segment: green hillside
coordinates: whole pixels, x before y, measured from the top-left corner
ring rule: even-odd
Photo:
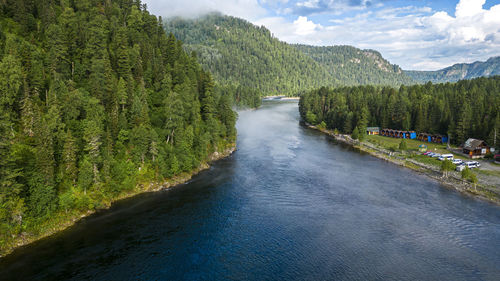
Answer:
[[[410,84],[413,82],[411,78],[405,75],[403,71],[399,66],[391,64],[381,56],[379,52],[372,50],[363,50],[350,46],[336,46],[320,47],[304,45],[293,45],[299,50],[316,61],[325,68],[334,79],[343,85],[393,85]]]
[[[217,80],[224,84],[232,84],[256,87],[266,95],[280,94],[291,95],[322,86],[370,84],[397,86],[403,83],[411,83],[411,79],[404,74],[399,67],[392,65],[382,58],[378,52],[367,50],[361,50],[347,46],[325,47],[317,47],[287,44],[273,37],[270,31],[264,27],[258,27],[242,19],[218,14],[212,14],[192,20],[178,18],[168,19],[165,23],[165,30],[172,33],[185,44],[186,49],[196,51],[203,66],[212,72]]]
[[[480,61],[469,64],[461,63],[463,64],[458,64],[436,71],[405,71],[405,73],[416,81],[424,83],[430,81],[435,83],[448,82],[453,82],[465,79],[471,79],[479,77],[485,77],[497,75],[500,75],[500,57],[493,57],[484,62],[480,62]]]
[[[0,254],[15,242],[17,238],[27,241],[53,231],[91,210],[103,208],[115,199],[147,189],[151,182],[161,183],[179,174],[191,172],[210,159],[213,152],[224,150],[235,141],[235,114],[232,110],[229,95],[218,95],[210,74],[202,70],[196,59],[185,52],[180,42],[167,37],[160,22],[146,11],[140,1],[121,0],[111,1],[99,0],[55,1],[6,0],[0,3]]]

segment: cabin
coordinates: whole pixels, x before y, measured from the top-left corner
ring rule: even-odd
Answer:
[[[382,129],[379,134],[382,136],[398,138],[412,139],[416,139],[417,137],[416,133],[413,131],[407,131],[388,129]],[[377,127],[368,127],[371,128],[379,128]],[[368,131],[367,129],[367,133],[370,134]]]
[[[405,137],[405,138],[410,139],[416,139],[417,135],[416,137],[416,132],[412,131],[407,131]]]
[[[418,140],[425,142],[431,142],[432,140],[432,136],[430,134],[424,133],[420,133],[418,136]]]
[[[436,134],[438,135],[432,135],[431,140],[434,143],[440,143],[442,144],[447,142],[448,141],[448,137],[442,135]]]
[[[366,131],[368,135],[379,135],[380,133],[380,127],[367,127]]]
[[[471,138],[470,138],[464,143],[463,148],[463,153],[468,155],[471,159],[478,158],[483,158],[486,154],[490,152],[490,150],[485,141]]]

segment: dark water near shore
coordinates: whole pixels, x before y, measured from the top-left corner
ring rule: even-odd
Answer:
[[[456,193],[423,176],[335,143],[327,137],[298,125],[297,103],[292,102],[266,102],[260,110],[240,112],[238,150],[232,157],[217,162],[211,169],[200,174],[187,184],[162,192],[141,195],[117,203],[110,209],[85,219],[68,230],[18,250],[0,261],[0,280],[50,279],[57,280],[280,280],[500,280],[500,208]]]

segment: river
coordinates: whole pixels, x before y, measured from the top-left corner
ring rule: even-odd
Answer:
[[[144,194],[118,202],[111,208],[86,218],[67,230],[17,250],[12,254],[0,260],[0,280],[44,279],[66,280],[374,280],[500,280],[500,207],[468,197],[447,189],[427,177],[354,150],[310,129],[300,126],[297,102],[267,102],[258,110],[240,112],[238,123],[238,150],[229,158],[219,161],[186,184],[160,192]]]

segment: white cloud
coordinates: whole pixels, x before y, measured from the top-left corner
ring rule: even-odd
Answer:
[[[244,18],[258,25],[264,25],[277,37],[285,42],[318,45],[352,45],[357,47],[374,49],[380,51],[384,57],[406,69],[414,69],[429,70],[444,67],[459,62],[470,62],[500,55],[500,4],[484,10],[485,0],[460,0],[456,6],[455,13],[451,15],[443,11],[435,11],[428,7],[391,7],[383,2],[363,0],[358,1],[344,0],[302,0],[296,1],[280,0],[144,0],[153,14],[164,16],[185,16],[192,17],[213,11],[217,11],[230,15]],[[322,14],[323,19],[329,15],[336,15],[329,24],[319,25],[310,14]],[[352,17],[344,17],[339,15],[348,10]],[[274,9],[274,16],[264,8]],[[358,3],[350,7],[349,3]],[[369,3],[373,3],[369,10]]]
[[[307,0],[309,1],[301,2],[300,2],[296,4],[298,7],[313,8],[311,9],[318,8],[319,8],[319,0]]]
[[[175,16],[190,17],[196,17],[211,12],[217,11],[226,14],[247,19],[251,21],[262,17],[268,12],[259,4],[258,0],[178,0],[142,0],[142,2],[146,3],[150,12],[158,16],[167,17]]]
[[[483,10],[482,8],[486,1],[487,0],[461,0],[457,5],[455,15],[457,18],[468,17],[476,15],[482,12]]]
[[[500,54],[500,5],[493,6],[489,9],[483,9],[484,0],[462,0],[457,4],[455,16],[451,16],[445,12],[435,11],[427,7],[418,8],[414,7],[388,8],[373,12],[360,13],[353,17],[331,20],[332,25],[322,26],[305,17],[300,17],[292,23],[293,28],[283,28],[283,24],[290,26],[288,21],[275,19],[264,24],[281,39],[288,42],[321,45],[351,45],[362,48],[368,48],[378,50],[393,63],[397,63],[405,69],[434,70],[460,62],[471,62],[477,60],[483,60]]]
[[[308,20],[307,17],[299,16],[299,18],[293,22],[296,36],[297,35],[303,36],[312,34],[314,33],[321,28],[321,25],[320,25]]]

